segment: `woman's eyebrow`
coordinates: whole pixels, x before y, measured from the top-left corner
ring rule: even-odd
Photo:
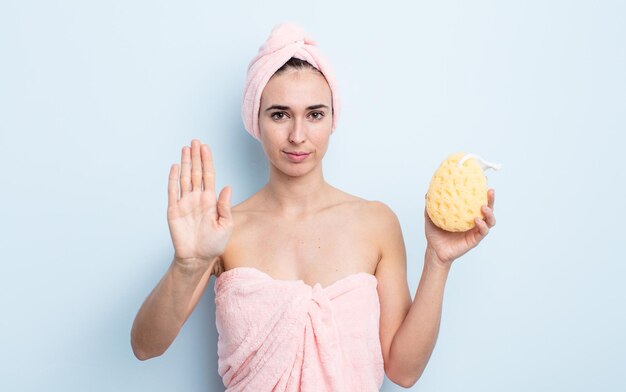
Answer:
[[[273,105],[264,110],[267,111],[274,109],[281,110],[287,110],[291,109],[287,106],[279,105]],[[307,107],[306,110],[310,110],[324,108],[328,109],[329,108],[327,105],[321,104],[315,104],[317,105],[312,105]]]

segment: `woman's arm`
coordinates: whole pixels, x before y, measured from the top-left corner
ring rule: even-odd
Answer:
[[[436,261],[432,251],[427,248],[422,274],[414,299],[404,320],[397,331],[392,341],[389,358],[390,362],[389,367],[399,380],[403,380],[401,385],[408,387],[414,385],[421,376],[429,360],[435,346],[439,330],[442,310],[442,305],[445,285],[450,268],[450,264],[444,265]]]
[[[182,260],[174,258],[166,273],[143,303],[134,321],[131,331],[131,346],[136,357],[141,360],[149,359],[163,354],[171,344],[194,309],[206,288],[208,281],[219,258],[215,257],[211,262],[208,269],[206,261]]]
[[[234,227],[230,204],[231,194],[230,186],[223,188],[217,200],[215,190],[215,176],[211,152],[208,146],[193,138],[191,147],[183,146],[181,154],[180,174],[177,163],[171,166],[168,181],[168,207],[167,212],[168,224],[175,251],[174,258],[165,275],[145,300],[136,317],[131,330],[131,345],[136,358],[143,360],[163,354],[175,338],[196,305],[205,289],[212,271],[221,265],[219,261],[226,247]]]
[[[483,206],[483,219],[477,218],[475,227],[465,232],[447,232],[435,226],[424,209],[425,225],[425,232],[427,243],[422,275],[413,301],[410,300],[406,274],[406,253],[400,225],[396,215],[385,204],[379,203],[381,215],[375,220],[381,229],[379,232],[381,256],[376,272],[381,308],[381,341],[385,363],[385,370],[389,378],[398,384],[407,388],[415,384],[422,374],[434,349],[440,325],[444,288],[452,263],[483,240],[491,227],[495,226],[495,218],[493,211],[495,193],[492,188],[488,193],[488,205]]]
[[[406,270],[406,252],[400,223],[394,212],[383,203],[375,202],[376,215],[369,221],[376,222],[375,227],[380,244],[381,255],[375,274],[378,281],[378,290],[380,302],[380,336],[386,375],[390,380],[399,385],[408,388],[415,384],[424,370],[435,345],[440,323],[444,286],[450,268],[441,268],[435,263],[431,263],[434,254],[427,250],[422,276],[413,301],[411,299]]]

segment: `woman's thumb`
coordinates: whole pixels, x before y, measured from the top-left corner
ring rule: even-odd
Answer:
[[[217,202],[218,220],[226,219],[226,221],[230,221],[232,219],[231,210],[231,200],[232,190],[230,186],[225,186],[221,191]]]

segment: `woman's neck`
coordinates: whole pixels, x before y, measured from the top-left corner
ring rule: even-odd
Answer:
[[[270,169],[270,179],[263,189],[263,194],[264,204],[279,215],[287,217],[302,217],[318,211],[329,204],[329,197],[334,188],[327,183],[324,178],[320,168],[299,177],[290,177],[281,172],[276,172]]]

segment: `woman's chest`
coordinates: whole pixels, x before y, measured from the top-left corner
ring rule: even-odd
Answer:
[[[251,267],[259,269],[276,279],[294,280],[302,279],[308,282],[319,282],[323,285],[329,284],[350,274],[360,272],[374,274],[380,257],[380,247],[365,217],[348,213],[328,216],[321,215],[313,219],[299,221],[295,220],[265,219],[258,217],[241,219],[235,229],[225,252],[222,256],[224,270],[240,267]]]

